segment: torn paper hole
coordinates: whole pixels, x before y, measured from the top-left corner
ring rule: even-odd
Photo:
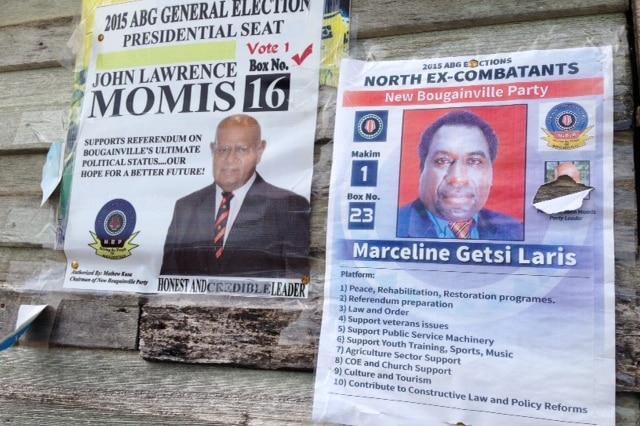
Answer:
[[[571,211],[579,209],[582,205],[584,200],[594,188],[590,186],[578,183],[571,177],[567,175],[561,175],[555,181],[542,185],[538,190],[534,198],[533,203],[534,207],[548,214],[554,214],[567,211]]]

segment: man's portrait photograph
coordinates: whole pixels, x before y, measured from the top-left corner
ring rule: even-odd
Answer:
[[[547,183],[554,181],[564,175],[571,177],[575,183],[581,183],[586,185],[590,185],[590,162],[587,160],[567,160],[563,161],[545,161],[545,175],[544,182]]]
[[[225,117],[211,130],[209,149],[201,155],[207,155],[212,163],[211,183],[188,194],[176,201],[172,218],[167,231],[160,275],[226,276],[273,278],[301,278],[309,275],[309,261],[308,256],[310,241],[309,219],[310,211],[309,201],[303,196],[270,183],[259,173],[259,166],[270,145],[263,135],[261,123],[251,115],[238,114]]]
[[[402,238],[428,238],[520,241],[524,239],[524,206],[527,108],[523,105],[405,111],[403,119],[403,135],[400,171],[397,228],[396,236]]]

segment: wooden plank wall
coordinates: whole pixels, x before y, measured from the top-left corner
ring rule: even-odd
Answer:
[[[322,307],[326,220],[336,89],[322,87],[319,106],[312,201],[313,292],[307,303],[291,302],[278,306],[258,300],[152,297],[74,294],[59,291],[65,260],[63,253],[53,250],[57,196],[40,207],[40,177],[49,143],[65,139],[74,75],[69,66],[71,55],[67,47],[79,18],[81,1],[0,0],[0,123],[0,335],[7,334],[14,326],[19,304],[48,303],[56,308],[48,322],[43,322],[51,349],[21,347],[0,354],[0,419],[29,425],[55,418],[77,420],[87,415],[126,422],[184,419],[184,423],[253,424],[309,423],[313,388],[311,374],[149,363],[144,360],[202,363],[224,363],[263,368],[313,369]],[[615,103],[615,202],[618,425],[640,424],[638,359],[640,355],[639,268],[637,264],[637,212],[635,194],[634,143],[635,112],[632,35],[639,15],[634,0],[584,0],[579,2],[537,1],[523,3],[510,1],[416,0],[352,0],[354,42],[352,57],[375,60],[449,56],[540,49],[605,45],[614,45]],[[190,391],[207,400],[196,415],[193,402],[185,402]],[[105,362],[113,364],[114,368],[91,368]],[[76,383],[64,379],[65,375],[77,376]],[[50,369],[31,367],[50,362]],[[99,348],[130,350],[103,352]],[[136,404],[123,401],[143,397]],[[243,333],[243,345],[234,338]],[[266,396],[265,386],[275,390]],[[260,325],[279,323],[277,328]]]

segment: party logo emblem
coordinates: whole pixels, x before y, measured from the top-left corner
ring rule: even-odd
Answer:
[[[356,113],[355,117],[354,142],[382,142],[386,141],[386,134],[388,111],[360,111]]]
[[[135,249],[139,245],[131,243],[140,231],[133,233],[136,223],[136,212],[132,204],[123,199],[115,199],[106,203],[99,211],[96,217],[95,224],[95,233],[90,231],[94,241],[90,246],[95,249],[97,255],[108,259],[117,260],[131,256],[131,250]]]
[[[546,135],[542,139],[546,141],[549,147],[562,150],[570,150],[579,148],[584,146],[588,140],[593,139],[593,136],[587,135],[594,125],[588,127],[589,121],[589,117],[587,111],[581,105],[571,102],[566,102],[554,106],[547,114],[545,120],[545,128],[542,129]]]

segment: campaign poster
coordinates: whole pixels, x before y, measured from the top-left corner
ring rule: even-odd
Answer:
[[[328,220],[325,298],[316,379],[313,417],[315,421],[363,425],[612,425],[615,405],[612,113],[612,55],[610,47],[585,48],[386,62],[343,61],[340,76]]]
[[[348,57],[350,38],[350,12],[351,0],[325,0],[324,17],[322,29],[322,53],[320,73],[320,80],[321,84],[334,87],[338,86],[340,64],[342,59]]]
[[[97,7],[90,37],[88,68],[84,72],[84,93],[75,138],[68,210],[61,232],[68,264],[64,288],[97,291],[194,294],[226,294],[265,297],[307,298],[309,277],[309,205],[320,64],[323,0],[218,0],[207,2],[145,0]]]

